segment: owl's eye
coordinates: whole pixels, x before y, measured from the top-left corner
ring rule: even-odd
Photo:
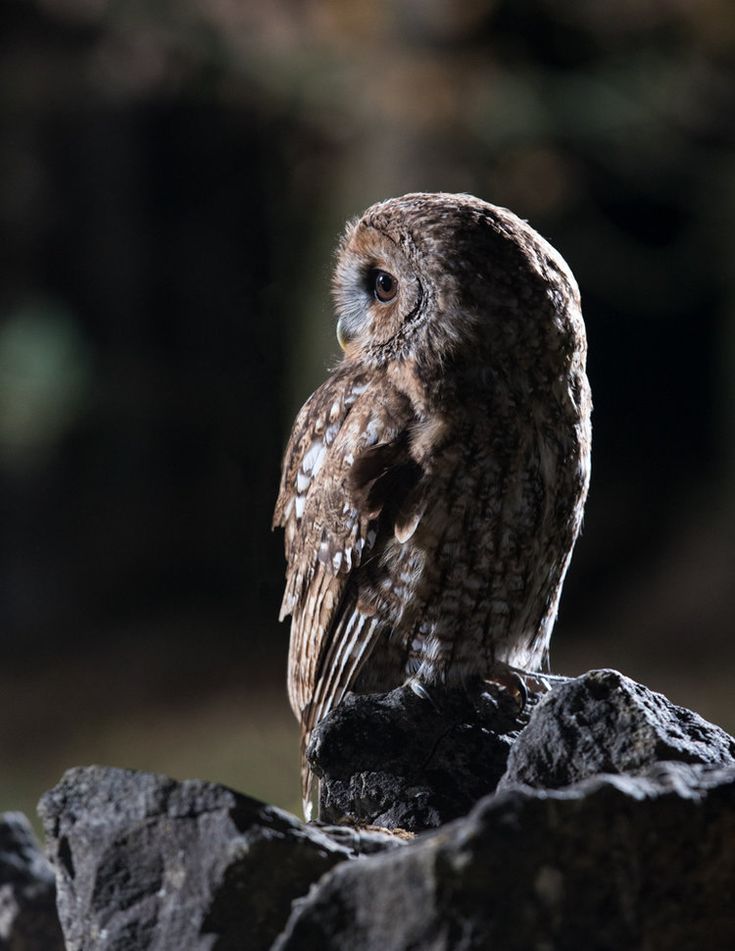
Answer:
[[[384,270],[374,269],[369,272],[369,288],[377,301],[384,303],[392,301],[396,296],[398,288],[398,283],[397,279]]]

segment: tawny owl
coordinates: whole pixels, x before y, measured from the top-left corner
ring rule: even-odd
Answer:
[[[545,659],[564,577],[580,526],[590,473],[591,399],[585,371],[586,341],[577,284],[562,257],[526,223],[507,210],[466,195],[416,193],[378,203],[348,225],[338,250],[333,286],[337,315],[337,335],[345,357],[300,410],[286,451],[274,524],[285,526],[287,580],[281,616],[292,614],[288,680],[290,702],[302,730],[302,756],[312,729],[349,690],[386,692],[410,678],[417,686],[495,677],[509,668],[537,671]],[[310,776],[303,763],[305,807],[309,815]]]

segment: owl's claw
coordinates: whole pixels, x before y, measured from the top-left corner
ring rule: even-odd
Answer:
[[[416,696],[423,700],[428,701],[436,712],[441,712],[425,685],[414,678],[410,678],[407,683]]]
[[[519,713],[522,713],[527,704],[529,696],[529,692],[523,677],[517,672],[508,666],[494,671],[485,680],[485,682],[497,685],[511,696],[517,705]]]

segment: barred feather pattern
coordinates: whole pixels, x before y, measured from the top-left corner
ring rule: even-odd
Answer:
[[[558,253],[513,213],[467,195],[413,194],[378,204],[348,226],[338,253],[334,285],[339,332],[346,356],[300,411],[286,451],[273,525],[284,527],[287,574],[281,616],[292,615],[288,678],[289,700],[301,726],[303,795],[309,816],[312,781],[303,755],[313,728],[350,690],[386,691],[412,677],[424,684],[492,676],[506,665],[536,671],[546,658],[562,585],[581,522],[590,469],[590,393],[585,372],[586,342],[576,282]],[[397,289],[394,298],[381,300],[371,283],[380,272],[389,273]]]

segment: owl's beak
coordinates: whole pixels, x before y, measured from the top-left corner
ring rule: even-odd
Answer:
[[[339,319],[336,328],[336,334],[339,345],[343,351],[347,352],[351,339],[346,331],[345,323],[343,319]]]

